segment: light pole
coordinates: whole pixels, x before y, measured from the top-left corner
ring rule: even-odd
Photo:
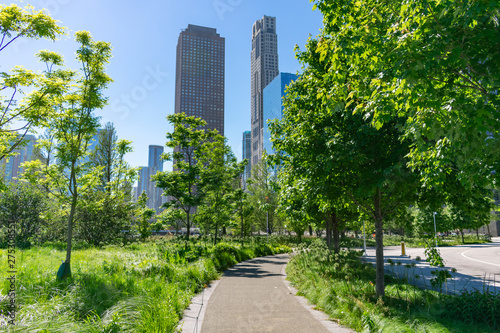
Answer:
[[[437,238],[436,223],[435,216],[437,213],[438,212],[434,212],[433,215],[434,222],[435,236],[435,240],[436,248],[438,247]]]

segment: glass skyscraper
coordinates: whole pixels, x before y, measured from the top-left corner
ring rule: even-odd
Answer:
[[[149,145],[148,167],[140,167],[138,183],[136,193],[137,198],[145,191],[148,197],[147,206],[150,208],[154,209],[158,212],[160,211],[160,207],[163,203],[163,199],[162,195],[163,191],[159,188],[157,188],[155,182],[151,181],[151,176],[155,175],[159,171],[163,171],[163,161],[161,160],[161,156],[164,151],[164,147],[156,145]]]
[[[268,120],[282,119],[283,111],[283,105],[282,100],[286,95],[286,87],[293,81],[297,79],[297,75],[289,73],[280,73],[275,79],[264,88],[263,97],[264,131],[264,149],[269,155],[274,153],[270,139],[270,135],[268,123]]]

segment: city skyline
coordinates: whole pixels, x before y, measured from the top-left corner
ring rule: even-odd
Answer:
[[[166,145],[165,133],[173,130],[166,120],[166,115],[174,113],[175,101],[175,82],[176,46],[180,32],[190,24],[215,28],[226,39],[225,60],[225,135],[236,156],[241,157],[242,151],[241,133],[250,129],[250,60],[252,29],[253,23],[264,15],[277,17],[277,32],[279,36],[278,53],[280,57],[280,70],[294,73],[302,67],[295,58],[294,48],[296,44],[303,49],[309,35],[317,36],[322,25],[322,17],[320,11],[312,11],[312,4],[307,0],[294,2],[291,6],[289,1],[277,0],[270,2],[261,0],[249,1],[232,1],[230,5],[223,7],[216,6],[220,1],[215,2],[199,0],[189,2],[172,2],[152,1],[137,6],[127,3],[120,4],[91,0],[85,1],[75,0],[70,2],[57,0],[50,2],[37,0],[30,2],[37,10],[47,6],[52,17],[59,20],[59,24],[68,28],[68,36],[54,43],[43,40],[18,40],[1,53],[4,70],[20,65],[33,70],[44,70],[44,65],[37,63],[34,54],[40,50],[47,49],[62,53],[68,67],[76,69],[80,66],[73,60],[77,45],[73,40],[74,31],[88,30],[96,40],[110,42],[113,47],[113,57],[107,67],[107,72],[115,80],[104,93],[109,97],[109,105],[96,113],[103,118],[100,123],[113,122],[119,137],[133,142],[134,152],[124,157],[133,167],[147,164],[149,144]],[[13,0],[20,6],[26,6],[25,2]],[[297,17],[301,17],[301,25],[296,24]],[[169,161],[164,166],[169,169]]]

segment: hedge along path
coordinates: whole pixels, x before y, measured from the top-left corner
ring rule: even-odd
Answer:
[[[216,286],[209,291],[211,295],[207,303],[207,293],[204,302],[205,310],[198,325],[185,325],[183,332],[221,333],[228,332],[287,332],[315,333],[330,332],[346,333],[351,331],[341,327],[330,321],[326,323],[317,318],[300,303],[283,281],[284,275],[284,269],[289,259],[288,253],[258,258],[243,262],[227,270]]]

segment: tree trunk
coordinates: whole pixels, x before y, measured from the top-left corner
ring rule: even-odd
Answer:
[[[68,220],[67,241],[67,250],[66,261],[65,261],[69,266],[71,259],[72,243],[72,239],[73,223],[76,205],[77,199],[76,195],[73,195],[70,211],[70,214]]]
[[[331,217],[332,225],[333,243],[334,249],[334,253],[339,253],[340,251],[340,241],[339,224],[340,222],[336,213],[332,213]]]
[[[214,245],[216,245],[218,240],[218,224],[216,221],[215,226],[215,230],[214,235],[215,233],[214,241]]]
[[[57,278],[61,280],[71,276],[71,266],[72,240],[73,225],[78,195],[78,191],[77,187],[75,171],[75,163],[73,162],[71,167],[70,186],[72,196],[70,212],[68,219],[67,240],[67,251],[66,258],[65,262],[61,266],[57,274]]]
[[[243,246],[243,234],[244,232],[243,231],[244,227],[243,223],[244,225],[243,213],[241,209],[241,229],[240,238],[241,246]]]
[[[464,233],[463,229],[459,229],[461,235],[462,243],[462,244],[466,243],[464,241]]]
[[[186,211],[186,240],[189,240],[190,232],[190,210]]]
[[[313,232],[313,230],[311,225],[308,226],[309,230],[309,234],[312,238]]]
[[[374,206],[376,241],[376,294],[379,298],[385,296],[384,265],[383,240],[383,218],[381,212],[381,194],[380,189],[377,188],[374,199]]]
[[[330,226],[330,220],[329,222],[330,217],[326,216],[325,218],[326,232],[326,240],[328,249],[331,249],[332,242],[331,237]]]
[[[479,239],[479,228],[477,228],[476,230],[476,234],[478,241]]]

